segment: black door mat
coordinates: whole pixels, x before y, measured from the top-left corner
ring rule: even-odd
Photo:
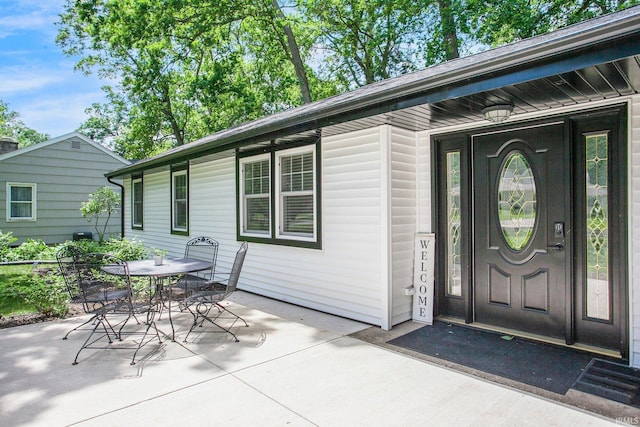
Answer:
[[[423,327],[388,342],[394,345],[481,371],[564,395],[568,391],[592,359],[592,354],[568,348],[495,333],[465,326],[436,321],[433,325]]]
[[[621,364],[599,359],[593,359],[589,364],[585,370],[576,381],[572,388],[588,393],[632,406],[640,408],[640,370]]]

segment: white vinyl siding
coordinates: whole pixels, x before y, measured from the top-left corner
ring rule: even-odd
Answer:
[[[322,218],[322,250],[255,243],[251,243],[240,280],[241,289],[314,309],[378,325],[382,324],[382,288],[387,286],[385,266],[388,262],[388,253],[382,242],[380,230],[383,226],[381,216],[383,201],[380,189],[381,181],[381,152],[380,129],[375,128],[322,139],[321,146],[322,168],[321,206]],[[236,250],[238,243],[230,246]]]
[[[404,295],[404,289],[413,284],[413,260],[414,242],[417,224],[416,175],[416,147],[417,139],[414,132],[392,127],[389,127],[391,148],[391,246],[392,255],[391,310],[391,326],[412,318],[412,297]]]
[[[322,250],[257,243],[250,243],[239,285],[241,289],[318,310],[378,325],[382,324],[382,295],[388,284],[386,266],[389,262],[389,250],[382,244],[381,231],[386,227],[381,221],[381,212],[384,204],[381,192],[381,152],[380,129],[375,128],[323,139],[321,143],[322,168]],[[235,159],[231,157],[217,160],[199,159],[197,164],[191,163],[189,170],[190,193],[189,236],[169,235],[168,230],[170,223],[170,207],[167,195],[170,170],[146,171],[144,177],[145,230],[127,230],[127,237],[142,240],[147,247],[161,247],[169,251],[169,256],[180,256],[184,251],[184,245],[189,237],[207,235],[221,242],[217,265],[224,270],[230,267],[239,244],[236,239],[237,205]]]
[[[418,221],[417,232],[432,233],[432,200],[431,151],[430,132],[420,132],[417,136],[417,191]]]

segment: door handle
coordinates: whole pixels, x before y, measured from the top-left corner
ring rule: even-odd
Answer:
[[[547,249],[554,249],[558,251],[560,251],[564,250],[564,244],[562,243],[555,243],[555,244],[547,246]]]

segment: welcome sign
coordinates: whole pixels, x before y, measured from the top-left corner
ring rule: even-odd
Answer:
[[[431,325],[433,321],[434,285],[435,278],[434,274],[435,244],[435,234],[429,233],[417,233],[415,239],[414,262],[414,279],[413,283],[414,287],[413,310],[412,315],[413,320]]]

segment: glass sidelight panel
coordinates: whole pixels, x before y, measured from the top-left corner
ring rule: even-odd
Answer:
[[[513,251],[519,251],[526,247],[531,238],[535,224],[536,216],[536,186],[533,172],[524,154],[515,150],[506,157],[500,174],[498,186],[498,216],[501,230],[507,244]]]
[[[447,279],[446,294],[452,296],[462,296],[461,281],[461,222],[460,207],[461,201],[460,180],[461,176],[460,165],[460,152],[449,152],[446,156],[446,189],[447,211]]]
[[[586,136],[586,210],[586,303],[587,317],[596,319],[609,320],[610,314],[609,250],[608,183],[608,136],[605,132]]]

